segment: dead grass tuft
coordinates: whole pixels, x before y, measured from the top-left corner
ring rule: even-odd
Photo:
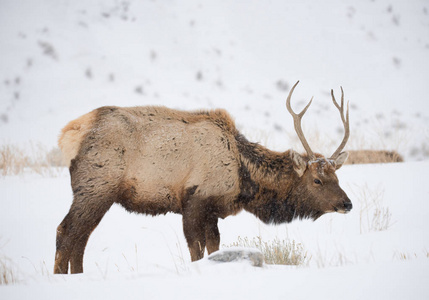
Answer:
[[[2,174],[3,176],[7,175],[16,174],[23,172],[24,167],[29,164],[27,156],[23,152],[23,151],[15,146],[9,145],[3,145],[0,149],[0,170],[2,170]]]
[[[6,285],[18,283],[14,272],[12,266],[12,262],[8,259],[4,257],[0,257],[0,285]]]
[[[417,254],[415,253],[412,254],[403,252],[396,252],[394,256],[396,259],[403,260],[408,260],[417,258]]]
[[[367,185],[361,186],[363,187],[358,187],[357,192],[355,192],[357,199],[360,203],[360,234],[375,231],[381,231],[388,230],[394,223],[392,220],[392,215],[388,207],[383,205],[384,191],[379,188],[374,189],[370,189]]]
[[[25,148],[15,145],[8,144],[0,146],[0,173],[2,176],[22,174],[27,171],[48,176],[54,176],[59,174],[61,168],[65,166],[62,160],[62,156],[60,151],[57,147],[47,151],[43,146],[31,144]]]
[[[337,267],[348,265],[355,263],[355,262],[350,259],[344,252],[339,250],[335,252],[331,253],[322,252],[322,251],[319,246],[316,251],[313,253],[314,259],[318,268]]]
[[[280,240],[276,239],[272,241],[264,242],[260,236],[251,239],[238,237],[238,241],[228,246],[222,245],[225,247],[240,247],[257,248],[263,253],[266,264],[276,264],[287,265],[304,266],[308,265],[310,259],[307,255],[307,251],[306,251],[301,243],[296,243],[293,239],[292,241],[286,240]]]
[[[399,260],[407,260],[416,259],[420,257],[420,254],[416,253],[417,252],[412,253],[396,251],[393,256],[394,259]],[[428,258],[429,258],[429,251],[425,249],[424,251],[423,249],[423,257]]]

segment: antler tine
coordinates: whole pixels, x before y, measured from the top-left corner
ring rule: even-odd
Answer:
[[[312,160],[316,157],[315,156],[308,143],[303,133],[301,125],[301,121],[302,117],[305,113],[311,104],[313,99],[313,96],[310,101],[302,111],[298,114],[297,114],[292,110],[290,102],[292,94],[296,86],[298,85],[299,81],[297,81],[295,85],[292,88],[287,98],[286,105],[287,109],[292,116],[294,121],[294,127],[297,134],[300,140],[310,159]]]
[[[334,105],[336,106],[340,113],[341,118],[345,131],[344,137],[340,145],[334,153],[330,158],[335,160],[344,148],[348,140],[350,134],[349,121],[349,102],[347,102],[347,107],[346,116],[344,116],[344,94],[342,86],[341,88],[340,86],[342,94],[341,99],[341,105],[338,104],[334,96],[334,94],[333,90],[331,90],[331,94]]]

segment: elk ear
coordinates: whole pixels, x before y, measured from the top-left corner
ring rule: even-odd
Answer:
[[[349,155],[349,153],[347,152],[341,152],[338,157],[335,161],[335,167],[337,171],[346,161]]]
[[[295,170],[299,177],[301,177],[304,173],[307,167],[307,163],[301,155],[293,150],[291,150],[291,157],[293,165],[294,170]]]

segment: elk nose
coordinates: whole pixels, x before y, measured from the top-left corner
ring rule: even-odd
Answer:
[[[351,210],[353,207],[352,202],[350,200],[346,200],[344,203],[344,207],[346,212],[352,211]]]

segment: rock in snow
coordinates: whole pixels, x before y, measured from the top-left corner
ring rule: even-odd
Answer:
[[[227,249],[223,249],[215,252],[208,256],[208,260],[216,262],[237,262],[241,261],[246,260],[250,262],[252,266],[258,267],[262,267],[264,263],[263,255],[258,249],[246,248],[229,248]]]

